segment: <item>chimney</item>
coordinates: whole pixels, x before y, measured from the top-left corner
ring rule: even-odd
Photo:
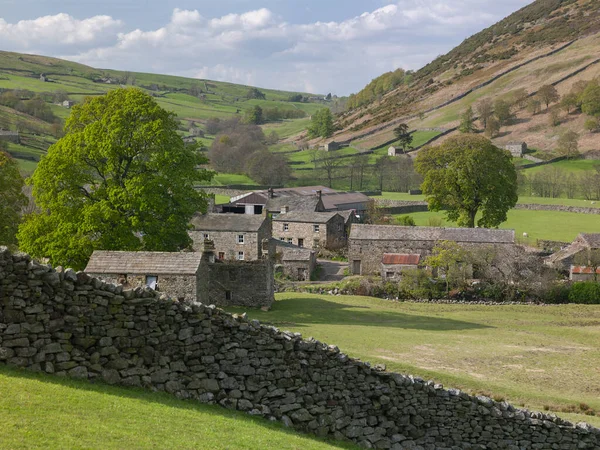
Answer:
[[[281,214],[285,214],[289,212],[289,206],[286,205],[281,207]]]
[[[272,187],[269,187],[268,190],[268,198],[272,199],[273,197],[274,199],[274,191]]]
[[[321,190],[317,190],[316,193],[317,198],[320,200],[322,199],[322,192]]]

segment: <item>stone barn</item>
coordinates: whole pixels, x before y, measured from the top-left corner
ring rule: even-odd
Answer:
[[[403,150],[394,146],[390,146],[388,150],[388,156],[398,156],[403,154]]]
[[[506,144],[503,145],[502,148],[509,151],[513,157],[516,157],[521,158],[527,152],[528,148],[527,144],[526,143],[521,141],[522,142],[510,142]]]
[[[284,276],[294,281],[309,281],[311,275],[315,269],[317,264],[316,252],[306,248],[302,248],[282,241],[274,238],[272,242],[275,247],[276,257],[276,263]]]
[[[548,257],[545,262],[548,265],[555,268],[563,270],[569,270],[570,266],[577,265],[585,259],[585,255],[591,251],[596,252],[600,252],[600,233],[581,233],[571,244]]]
[[[165,293],[180,300],[189,301],[196,301],[198,297],[198,289],[197,278],[202,258],[202,253],[153,252],[99,251],[94,251],[84,272],[108,282],[122,285],[129,288],[146,287]]]
[[[383,280],[400,279],[403,271],[414,269],[418,269],[421,257],[419,254],[401,254],[385,253],[383,256],[381,266],[381,275]]]
[[[422,258],[428,256],[438,241],[452,241],[468,247],[480,246],[484,247],[495,246],[511,246],[515,244],[515,235],[514,230],[508,230],[477,228],[472,229],[468,228],[409,227],[385,225],[374,225],[354,224],[351,229],[349,240],[349,261],[352,274],[357,275],[364,275],[379,274],[383,258],[386,253],[401,254],[418,254]]]
[[[341,144],[335,141],[330,141],[332,142],[327,143],[322,146],[323,150],[327,151],[328,152],[339,150],[341,148]]]

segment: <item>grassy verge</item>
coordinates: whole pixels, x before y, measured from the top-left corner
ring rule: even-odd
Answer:
[[[316,449],[355,448],[347,445],[327,442],[285,430],[281,425],[234,411],[229,411],[217,406],[202,405],[194,401],[183,401],[166,394],[114,387],[20,371],[1,365],[0,370],[0,449],[63,449],[67,448],[108,449],[154,449],[158,448],[181,449],[201,448],[206,449],[261,449],[270,448],[293,449]]]
[[[449,386],[483,393],[534,409],[558,411],[564,418],[600,425],[600,418],[582,414],[580,404],[600,413],[600,384],[596,382],[600,365],[600,349],[596,344],[600,338],[600,307],[577,305],[545,306],[482,306],[419,304],[393,302],[365,297],[336,296],[284,293],[278,295],[272,311],[250,311],[250,316],[283,329],[301,332],[305,337],[312,336],[321,341],[337,345],[350,355],[374,363],[385,363],[390,371],[409,373],[438,381]],[[577,410],[579,414],[560,412]]]

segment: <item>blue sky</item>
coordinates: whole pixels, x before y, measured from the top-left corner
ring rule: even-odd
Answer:
[[[61,57],[97,67],[170,74],[248,84],[264,87],[343,95],[358,91],[373,78],[394,68],[417,69],[458,44],[467,37],[526,5],[533,0],[307,0],[300,1],[278,0],[141,0],[134,2],[119,0],[88,1],[82,0],[0,0],[0,49]]]

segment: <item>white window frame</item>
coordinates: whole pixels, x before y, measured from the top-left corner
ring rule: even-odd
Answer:
[[[240,261],[244,261],[245,259],[245,255],[243,251],[238,251],[237,260]]]
[[[245,242],[245,235],[243,234],[238,234],[237,237],[237,243],[240,244],[244,244]]]
[[[313,224],[313,232],[316,233],[320,233],[320,225],[318,224]]]
[[[293,244],[293,238],[287,238],[287,243],[292,244]]]
[[[284,232],[288,232],[289,230],[289,225],[288,223],[284,223],[283,226],[283,230]]]
[[[209,233],[203,233],[203,239],[206,240],[210,240],[210,236]]]

